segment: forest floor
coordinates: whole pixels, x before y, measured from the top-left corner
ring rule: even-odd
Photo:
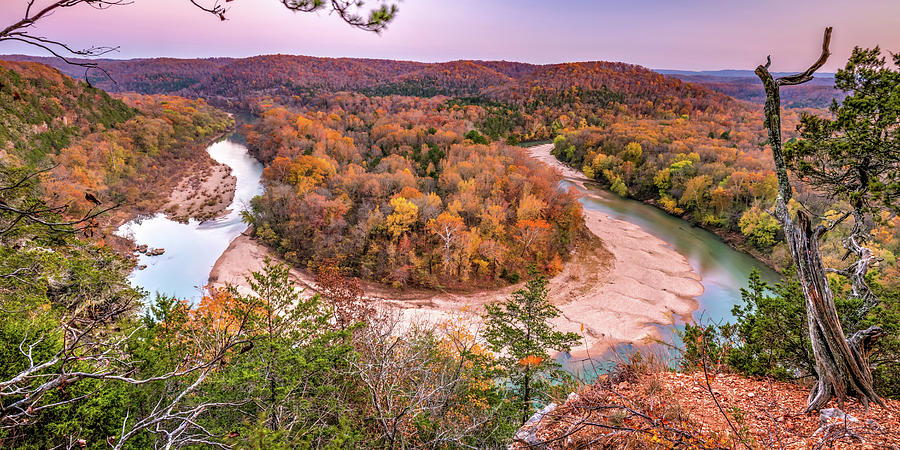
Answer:
[[[512,447],[516,449],[535,448],[559,449],[578,448],[734,448],[763,449],[862,448],[898,448],[900,444],[900,401],[885,399],[885,406],[871,405],[868,409],[852,398],[841,410],[827,409],[820,413],[804,414],[809,388],[800,384],[750,378],[728,373],[710,374],[708,386],[703,371],[686,374],[662,371],[634,375],[613,381],[605,377],[579,392],[535,422],[526,426],[526,432],[516,436],[527,436],[530,446],[520,440]],[[840,408],[833,400],[827,408]]]
[[[620,343],[641,343],[658,336],[658,325],[670,325],[676,317],[687,317],[699,307],[694,298],[704,293],[700,278],[684,257],[671,248],[663,241],[631,223],[610,218],[600,212],[584,210],[587,229],[596,237],[579,246],[559,274],[549,281],[550,299],[563,313],[554,324],[559,330],[576,332],[584,337],[584,344],[572,350],[573,357],[598,356],[611,346]],[[484,305],[508,298],[521,284],[493,290],[472,292],[441,292],[405,289],[401,290],[365,282],[363,288],[367,297],[380,302],[398,315],[403,323],[437,324],[442,323],[466,324],[478,329]],[[210,274],[210,285],[219,286],[229,283],[246,293],[249,289],[244,278],[247,273],[261,269],[266,255],[278,261],[277,256],[262,244],[243,234],[235,239],[217,261]],[[549,154],[549,146],[543,145],[528,150],[532,156],[556,168],[570,181],[580,183],[584,177],[564,166]],[[296,283],[312,294],[315,288],[314,277],[305,271],[293,270],[292,276]]]

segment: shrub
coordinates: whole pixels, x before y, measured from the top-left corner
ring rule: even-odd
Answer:
[[[744,213],[739,221],[739,227],[750,243],[761,250],[768,250],[775,244],[777,234],[780,230],[780,226],[778,222],[773,216],[757,207],[753,207]]]

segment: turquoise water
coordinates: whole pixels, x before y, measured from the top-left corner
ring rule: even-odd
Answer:
[[[207,151],[213,159],[230,167],[236,179],[236,192],[227,215],[218,219],[201,222],[193,220],[186,224],[176,222],[168,219],[162,214],[126,223],[116,231],[117,235],[131,237],[137,245],[145,244],[152,248],[165,248],[165,254],[158,256],[139,255],[139,264],[147,265],[146,269],[134,271],[130,277],[131,283],[148,291],[152,295],[156,292],[194,301],[200,297],[202,288],[206,285],[212,267],[234,238],[248,227],[241,221],[240,212],[247,208],[251,199],[263,192],[260,182],[263,166],[249,155],[246,147],[233,135],[208,146]]]
[[[582,195],[580,201],[585,209],[599,211],[611,217],[638,225],[648,233],[662,240],[679,253],[685,256],[691,266],[702,278],[704,293],[696,298],[699,304],[698,309],[693,315],[693,319],[705,323],[719,323],[734,320],[730,309],[741,300],[740,288],[747,286],[750,272],[754,269],[759,271],[763,280],[770,282],[780,281],[780,275],[749,255],[733,249],[712,233],[666,213],[658,208],[633,200],[620,197],[607,191],[592,187],[582,188],[568,181],[564,181],[559,184],[562,189],[576,188]],[[596,377],[598,371],[602,373],[614,358],[613,351],[628,353],[632,347],[626,344],[590,361],[572,360],[562,356],[558,359],[566,369],[579,375],[587,381]],[[678,343],[671,324],[659,324],[659,330],[664,341]],[[675,326],[684,325],[676,322]]]
[[[637,225],[667,243],[680,254],[684,255],[696,273],[701,276],[705,292],[698,297],[699,307],[694,318],[698,319],[702,313],[704,319],[716,320],[731,320],[731,307],[740,301],[740,288],[747,286],[750,272],[754,269],[759,271],[763,280],[773,282],[781,279],[777,273],[749,255],[731,248],[714,234],[671,215],[657,208],[634,200],[626,199],[600,189],[590,189],[586,192],[575,186],[583,194],[581,201],[583,208],[602,212],[613,218],[623,220]],[[565,181],[560,184],[565,190],[574,185]]]

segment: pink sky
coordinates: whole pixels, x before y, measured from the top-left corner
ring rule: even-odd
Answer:
[[[291,14],[276,0],[234,0],[227,22],[221,22],[191,6],[188,0],[134,0],[134,4],[98,11],[85,5],[60,12],[40,24],[36,33],[84,47],[95,45],[119,45],[120,51],[109,56],[116,58],[167,56],[181,57],[242,56],[277,53],[439,61],[462,59],[501,59],[537,63],[595,60],[625,61],[655,68],[699,70],[753,68],[772,52],[775,70],[797,70],[815,58],[824,25],[834,25],[833,56],[825,70],[842,66],[854,45],[881,47],[900,52],[900,3],[896,0],[793,0],[787,1],[761,0],[742,2],[731,0],[643,0],[621,1],[556,0],[552,2],[529,0],[404,0],[395,23],[381,36],[351,28],[329,14]],[[13,20],[24,10],[25,0],[1,0],[0,28]],[[0,53],[40,54],[37,50],[0,43]]]

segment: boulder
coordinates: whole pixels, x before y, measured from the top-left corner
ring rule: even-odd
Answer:
[[[539,422],[548,414],[555,410],[557,406],[556,403],[551,402],[528,419],[515,435],[514,439],[515,441],[524,443],[531,448],[546,448],[547,446],[541,444],[542,440],[537,436],[538,426]]]
[[[820,421],[823,426],[831,422],[859,422],[859,420],[853,416],[848,414],[837,408],[827,408],[820,411]]]

